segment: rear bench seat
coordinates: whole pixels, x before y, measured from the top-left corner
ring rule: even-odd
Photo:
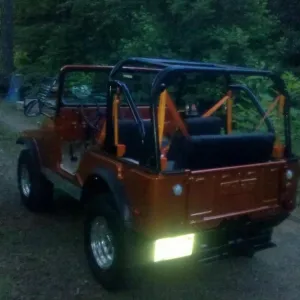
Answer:
[[[168,160],[174,160],[177,168],[185,168],[195,170],[241,165],[265,162],[271,159],[275,138],[274,134],[269,133],[265,134],[261,133],[252,133],[248,134],[213,135],[195,135],[187,138],[178,134],[173,140],[168,155]]]
[[[186,168],[196,170],[232,166],[264,162],[271,159],[275,137],[273,134],[264,134],[260,133],[242,134],[220,135],[222,122],[220,118],[212,117],[207,118],[190,118],[186,120],[187,129],[191,136],[187,138],[181,135],[176,135],[172,140],[168,154],[168,160],[175,162],[175,168]],[[141,151],[145,151],[142,147],[141,139],[137,125],[134,120],[119,120],[119,142],[126,145],[126,152],[124,156],[135,160],[139,160]],[[147,133],[151,129],[150,121],[144,121],[144,125]]]
[[[119,144],[126,144],[126,151],[124,157],[130,158],[135,160],[139,160],[140,152],[142,149],[141,138],[139,133],[138,126],[133,119],[123,119],[119,121]],[[205,118],[198,117],[196,118],[189,118],[185,119],[186,124],[188,131],[190,135],[215,134],[220,134],[222,122],[220,118],[215,117],[211,117]],[[146,132],[150,132],[148,131],[151,130],[151,125],[150,120],[143,120]]]
[[[222,121],[222,119],[217,117],[195,117],[193,118],[186,118],[185,121],[188,133],[192,136],[197,135],[207,135],[209,134],[216,135],[221,133]]]

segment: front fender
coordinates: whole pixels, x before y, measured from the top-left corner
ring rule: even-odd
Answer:
[[[35,161],[38,163],[39,167],[41,167],[41,160],[40,153],[38,148],[37,143],[35,139],[31,137],[19,137],[16,142],[16,144],[25,146],[25,148],[29,150]]]

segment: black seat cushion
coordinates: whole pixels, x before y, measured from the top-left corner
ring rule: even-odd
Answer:
[[[125,120],[119,120],[119,143],[122,144],[126,145],[126,151],[124,155],[124,157],[126,157],[134,159],[139,161],[140,157],[141,151],[143,151],[142,146],[142,139],[140,134],[138,124],[134,121],[136,120],[127,119],[123,119]],[[150,130],[151,124],[149,120],[144,120],[145,131],[147,132]]]
[[[210,134],[211,135],[215,135],[220,134],[222,125],[222,121],[221,118],[215,117],[196,117],[192,118],[186,118],[185,121],[187,128],[189,134],[193,136],[196,135],[206,135]]]
[[[168,159],[175,161],[178,168],[187,168],[193,170],[215,168],[229,166],[233,166],[264,162],[270,160],[272,156],[273,147],[275,140],[275,136],[272,134],[253,133],[249,134],[214,135],[192,136],[189,138],[177,135],[172,142],[168,155]]]

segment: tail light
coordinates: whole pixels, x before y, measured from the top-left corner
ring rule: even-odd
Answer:
[[[283,208],[289,211],[291,211],[296,208],[295,207],[296,205],[297,189],[299,177],[299,167],[298,162],[296,163],[290,164],[286,167],[284,171],[283,186],[281,198],[281,203]]]

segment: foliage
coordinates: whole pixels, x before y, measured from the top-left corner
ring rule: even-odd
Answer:
[[[280,34],[279,36],[284,36],[286,41],[286,46],[282,57],[283,63],[287,66],[291,67],[295,67],[300,66],[300,38],[299,40],[300,21],[299,17],[300,11],[300,2],[297,0],[291,0],[287,1],[281,0],[269,0],[269,7],[273,13],[277,15],[281,23]]]
[[[298,34],[300,27],[299,17],[300,9],[299,1],[292,0],[287,3],[282,0],[192,0],[188,1],[180,0],[132,0],[128,1],[116,0],[93,0],[89,1],[75,0],[15,0],[15,66],[20,73],[27,74],[25,80],[28,88],[38,82],[41,76],[54,76],[63,64],[88,63],[113,63],[128,56],[171,57],[274,69],[292,68],[300,65],[300,39]],[[295,139],[300,125],[299,110],[300,84],[299,77],[291,72],[284,72],[283,77],[290,93],[293,107],[291,115]],[[245,96],[241,94],[240,101],[234,101],[235,117],[241,129],[254,128],[259,121],[259,116],[254,112]],[[255,77],[236,79],[245,83],[258,94],[265,109],[269,106],[276,94],[270,81]],[[194,92],[184,91],[187,99],[192,93],[207,99],[219,99],[224,93],[219,84],[213,88],[207,83],[194,87]],[[278,130],[282,127],[282,122],[274,112],[271,116]]]
[[[147,1],[95,0],[84,2],[80,0],[45,0],[41,2],[36,0],[16,0],[16,48],[23,53],[23,58],[27,58],[23,65],[30,65],[36,69],[51,72],[58,69],[62,64],[71,63],[114,62],[122,57],[131,56],[155,56],[176,57],[241,64],[259,65],[260,63],[274,65],[280,56],[282,47],[285,43],[285,39],[272,40],[272,36],[278,34],[279,27],[278,20],[268,11],[267,0],[231,0],[227,1],[211,0],[193,0],[189,1],[175,0],[161,1],[163,0]]]
[[[292,143],[297,154],[300,154],[300,111],[299,107],[300,87],[300,79],[290,72],[284,72],[282,76],[288,92],[291,97],[291,102],[292,106],[290,112],[292,132]],[[253,130],[259,124],[260,118],[252,105],[247,105],[247,99],[245,96],[242,103],[235,102],[234,109],[235,112],[234,117],[234,124],[239,124],[239,131]],[[271,81],[265,78],[253,76],[246,79],[245,83],[253,90],[255,94],[259,96],[260,101],[265,111],[267,111],[271,104],[275,99],[276,95],[277,95],[273,88],[273,85]],[[278,107],[275,107],[273,111],[269,115],[270,120],[271,120],[280,139],[283,141],[284,135],[284,121],[282,116],[278,115]],[[261,130],[266,130],[266,128],[262,126]]]
[[[292,105],[295,107],[300,108],[300,79],[297,77],[291,72],[284,72],[282,76],[283,80],[285,81],[286,87],[288,91],[291,98]]]

